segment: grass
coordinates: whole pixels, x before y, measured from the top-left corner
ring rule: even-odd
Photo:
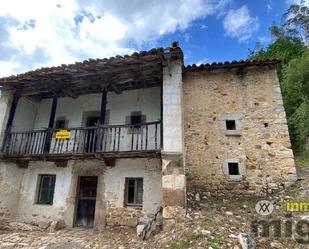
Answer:
[[[287,189],[285,193],[287,195],[293,198],[294,197],[298,194],[299,190],[297,186],[293,185],[288,188]]]
[[[166,246],[163,248],[168,249],[166,248],[173,249],[183,249],[187,248],[193,244],[191,243],[193,243],[203,238],[204,238],[204,236],[200,234],[193,234],[191,235],[185,239],[177,241],[174,241],[170,246]]]
[[[210,246],[214,249],[219,249],[223,245],[224,239],[222,236],[216,235],[210,238],[211,239],[206,240],[205,245],[205,247]]]
[[[308,150],[300,153],[296,153],[295,156],[295,162],[297,167],[302,168],[306,166],[309,166],[309,152]]]
[[[169,246],[166,246],[163,248],[168,249],[185,249],[190,247],[191,248],[195,244],[199,242],[201,242],[204,246],[206,248],[210,246],[214,249],[220,249],[223,244],[224,240],[224,238],[223,237],[219,235],[215,235],[209,238],[207,238],[204,236],[200,234],[193,234],[189,236],[186,239],[175,241]]]

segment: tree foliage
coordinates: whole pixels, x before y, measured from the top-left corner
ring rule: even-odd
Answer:
[[[284,78],[282,84],[281,83],[282,88],[283,98],[287,115],[289,127],[293,148],[298,151],[302,151],[306,149],[306,143],[309,136],[309,49],[306,50],[301,57],[291,60],[287,66],[283,70],[283,74]]]
[[[265,49],[259,45],[254,50],[250,50],[249,58],[254,59],[263,59],[278,58],[282,60],[281,65],[277,69],[282,92],[284,104],[286,112],[291,140],[293,149],[297,152],[306,150],[309,134],[309,49],[306,45],[309,37],[309,8],[305,6],[303,1],[300,5],[292,5],[284,16],[284,22],[282,26],[272,25],[270,30],[273,40]]]

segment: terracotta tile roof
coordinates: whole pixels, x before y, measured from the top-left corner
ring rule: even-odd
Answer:
[[[194,71],[211,70],[225,68],[239,67],[258,66],[275,65],[281,62],[281,60],[277,59],[269,59],[265,60],[247,60],[233,61],[229,62],[227,61],[223,63],[212,63],[202,64],[197,66],[196,64],[189,65],[184,68],[184,71]]]
[[[172,59],[183,58],[183,53],[177,42],[174,42],[171,47],[165,48],[154,48],[147,51],[134,52],[130,55],[124,55],[122,56],[118,55],[113,57],[100,59],[91,59],[85,60],[81,62],[76,62],[72,64],[63,64],[59,66],[48,67],[44,67],[40,68],[16,75],[0,78],[0,84],[9,81],[16,81],[30,78],[34,77],[38,77],[41,75],[47,76],[48,75],[54,75],[62,73],[85,73],[85,71],[90,72],[97,68],[106,69],[114,67],[129,66],[133,66],[136,64],[140,64],[149,62],[153,62],[155,60],[159,60],[164,61],[164,53],[170,52]]]

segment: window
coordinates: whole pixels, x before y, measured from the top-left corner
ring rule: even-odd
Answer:
[[[64,129],[65,127],[65,120],[63,119],[58,119],[60,120],[56,120],[55,127],[55,129]]]
[[[236,130],[236,124],[235,120],[226,120],[226,129],[229,130]]]
[[[226,135],[229,136],[241,136],[242,124],[243,115],[240,113],[222,113],[218,115],[218,120],[221,132]]]
[[[143,178],[126,178],[125,187],[125,205],[127,206],[142,207],[143,199]]]
[[[132,113],[128,116],[126,116],[126,124],[127,124],[131,125],[129,129],[128,128],[128,133],[138,133],[142,132],[141,125],[142,124],[146,121],[146,115],[142,115],[142,112],[140,111],[136,111],[134,112],[130,112]]]
[[[39,175],[39,185],[37,203],[40,204],[47,204],[52,205],[53,203],[54,190],[55,186],[56,176],[54,175]]]
[[[55,129],[60,129],[58,130],[63,129],[64,129],[68,127],[68,120],[65,120],[67,119],[63,116],[59,117],[58,116],[55,122]]]
[[[239,168],[239,167],[238,163],[233,162],[229,162],[228,165],[228,169],[229,175],[240,175]]]
[[[131,115],[130,119],[131,117],[130,123],[134,128],[138,128],[142,127],[140,125],[142,122],[142,117],[141,113],[136,114]]]

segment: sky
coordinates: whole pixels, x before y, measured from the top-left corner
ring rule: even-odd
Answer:
[[[102,58],[133,53],[135,51],[148,50],[154,47],[169,47],[173,41],[178,41],[184,52],[185,65],[227,61],[244,59],[248,57],[249,48],[253,49],[258,41],[265,47],[271,40],[269,28],[273,22],[280,24],[282,15],[287,10],[291,3],[296,3],[302,0],[174,0],[0,0],[0,77],[21,73],[42,67],[72,63],[90,58]],[[309,0],[304,1],[309,5]]]

